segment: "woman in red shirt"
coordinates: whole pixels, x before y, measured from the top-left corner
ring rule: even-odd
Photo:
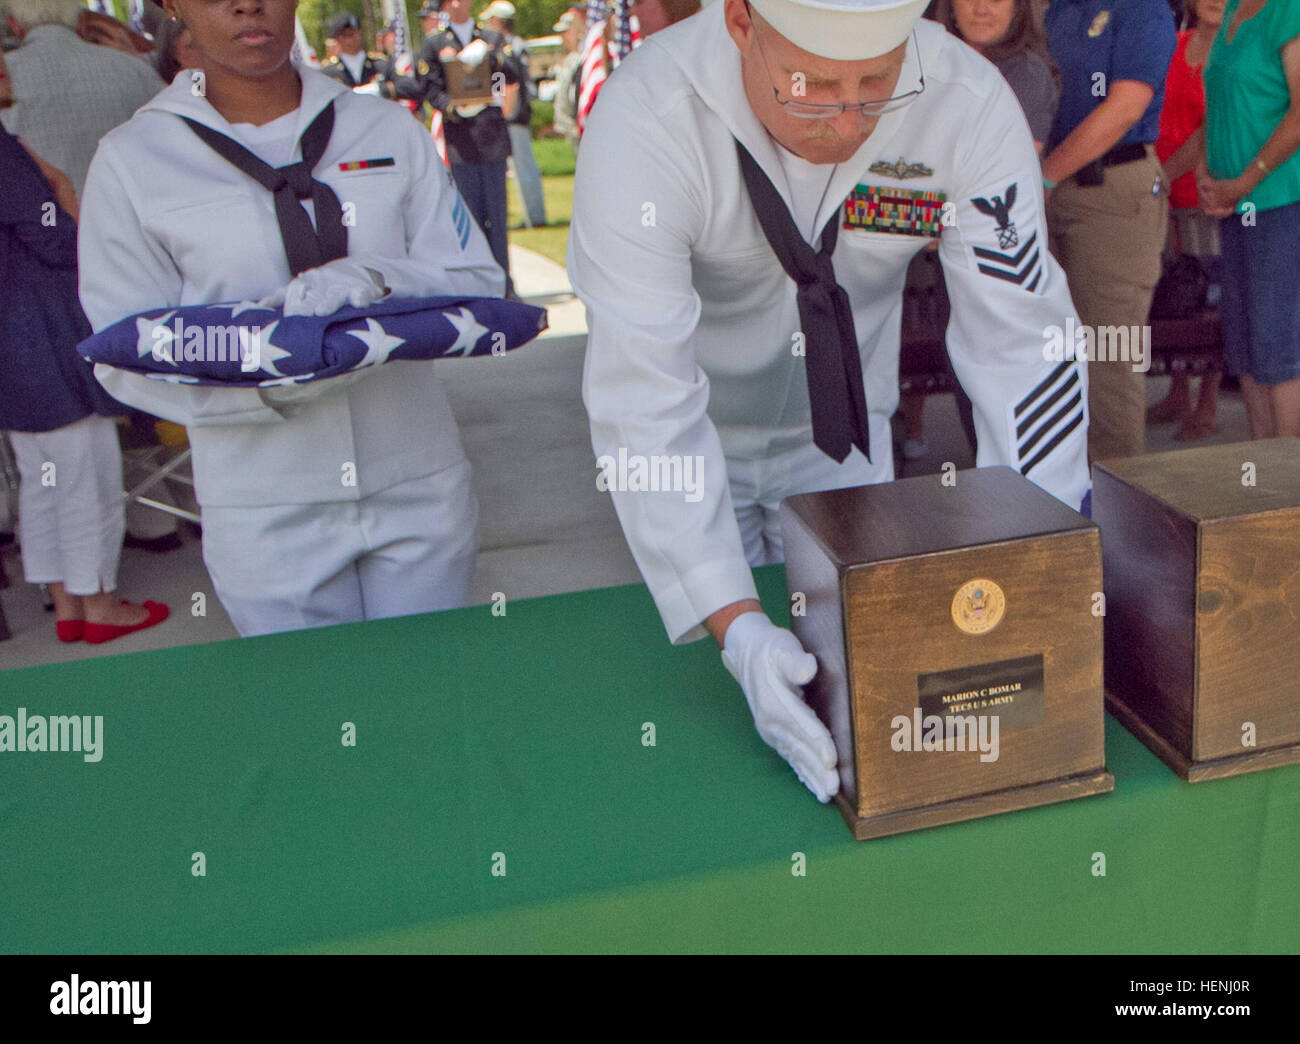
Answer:
[[[1189,0],[1189,8],[1196,17],[1195,28],[1181,31],[1166,83],[1166,96],[1155,150],[1171,183],[1170,198],[1173,245],[1177,254],[1197,257],[1216,283],[1220,250],[1218,220],[1201,212],[1195,180],[1196,133],[1205,123],[1206,101],[1201,72],[1224,15],[1227,0]],[[1148,422],[1156,423],[1177,420],[1181,422],[1175,438],[1180,441],[1203,439],[1217,431],[1217,397],[1222,373],[1204,374],[1195,410],[1191,405],[1190,380],[1186,375],[1175,375],[1166,398],[1148,410]]]

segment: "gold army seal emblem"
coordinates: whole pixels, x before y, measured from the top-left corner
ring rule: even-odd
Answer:
[[[951,605],[951,614],[954,624],[963,632],[974,635],[984,634],[996,627],[1003,617],[1006,605],[1005,593],[996,582],[982,577],[966,582],[954,595]]]

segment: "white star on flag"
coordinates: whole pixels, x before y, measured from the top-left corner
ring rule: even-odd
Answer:
[[[168,324],[176,312],[172,311],[160,318],[155,320],[142,317],[137,319],[137,352],[140,359],[152,355],[160,361],[165,361],[174,366],[178,365],[172,355],[171,346],[175,339],[175,332]],[[160,328],[163,332],[161,337],[156,332]]]
[[[404,339],[389,335],[374,318],[366,318],[367,327],[365,331],[347,331],[348,335],[360,340],[368,348],[365,357],[357,364],[357,368],[385,363],[393,351],[405,343]]]
[[[236,320],[243,312],[256,310],[263,311],[268,310],[257,301],[249,300],[242,300],[227,306],[230,308],[232,321]]]
[[[277,369],[276,364],[279,360],[291,356],[292,352],[281,349],[271,343],[271,337],[279,322],[278,319],[260,330],[260,370],[279,377],[285,376]]]
[[[458,337],[455,343],[447,350],[446,355],[454,354],[459,350],[463,357],[467,357],[473,349],[481,337],[488,332],[487,328],[478,323],[472,312],[462,306],[459,310],[459,317],[443,313],[444,316],[458,332]]]

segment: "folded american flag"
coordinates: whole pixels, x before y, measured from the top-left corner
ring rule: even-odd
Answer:
[[[284,316],[280,309],[267,309],[251,301],[150,310],[124,319],[80,343],[79,351],[87,360],[177,383],[217,386],[270,387],[318,380],[393,360],[418,360],[503,354],[532,340],[548,325],[545,309],[495,298],[469,297],[394,298],[362,308],[345,307],[328,316]]]

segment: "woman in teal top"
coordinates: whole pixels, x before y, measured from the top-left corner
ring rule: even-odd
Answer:
[[[1198,168],[1198,189],[1203,210],[1223,220],[1223,285],[1222,312],[1228,371],[1240,375],[1252,437],[1300,436],[1300,281],[1295,277],[1300,248],[1300,3],[1296,0],[1230,0],[1204,70],[1207,105],[1204,153]]]

